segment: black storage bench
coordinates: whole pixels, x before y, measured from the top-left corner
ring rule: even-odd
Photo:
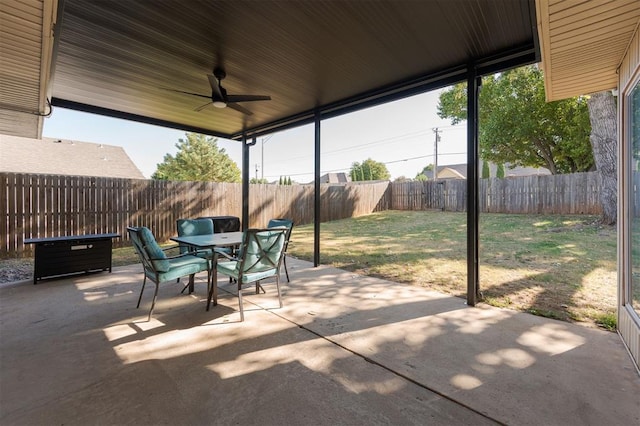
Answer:
[[[212,219],[214,227],[214,233],[235,232],[240,231],[240,218],[233,216],[210,216],[206,217],[199,217],[199,219]]]
[[[112,271],[112,239],[121,236],[115,233],[106,233],[104,234],[96,234],[42,238],[24,239],[24,244],[35,244],[34,279],[34,284],[43,278],[83,272],[100,271]]]

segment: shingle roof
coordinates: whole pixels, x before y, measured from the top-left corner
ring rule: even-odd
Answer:
[[[4,135],[0,135],[0,171],[5,172],[88,176],[145,179],[145,177],[128,156],[122,147],[100,144],[48,138],[35,139]]]
[[[320,177],[320,183],[346,183],[351,181],[351,180],[347,173],[341,172],[339,173],[328,173]]]

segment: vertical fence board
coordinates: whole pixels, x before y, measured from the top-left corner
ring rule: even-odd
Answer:
[[[4,257],[8,256],[9,222],[10,213],[8,203],[9,176],[5,174],[6,175],[0,175],[0,212],[4,212],[2,217],[0,219],[0,256]]]

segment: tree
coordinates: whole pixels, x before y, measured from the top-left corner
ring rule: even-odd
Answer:
[[[226,154],[225,149],[218,148],[216,138],[194,133],[186,133],[186,139],[182,139],[175,145],[178,150],[175,157],[170,154],[166,154],[162,163],[158,164],[152,179],[164,180],[189,181],[234,182],[241,182],[241,173],[235,162]]]
[[[496,177],[500,179],[503,179],[505,176],[505,171],[504,166],[501,162],[500,164],[498,164],[496,172]]]
[[[490,173],[489,162],[487,161],[483,161],[482,164],[482,172],[481,176],[483,179],[488,178],[490,177]]]
[[[424,180],[424,181],[428,180],[430,175],[433,179],[434,175],[433,170],[434,170],[434,166],[433,164],[429,164],[422,169],[422,171],[417,174],[416,179],[417,180]],[[424,176],[424,179],[418,177],[423,176]]]
[[[497,163],[508,163],[513,166],[547,167],[553,174],[587,171],[593,167],[594,161],[589,140],[590,126],[587,101],[583,96],[560,101],[546,102],[545,97],[543,74],[537,67],[532,65],[507,71],[503,73],[483,78],[479,99],[479,138],[480,158]],[[437,114],[442,118],[450,118],[454,125],[466,119],[466,83],[460,83],[440,95]]]
[[[369,158],[362,163],[354,162],[351,167],[350,174],[353,181],[390,180],[390,174],[385,164],[373,160]]]
[[[424,182],[428,180],[428,178],[425,174],[421,173],[416,175],[415,180],[416,181]]]
[[[617,219],[617,121],[616,102],[613,95],[609,90],[590,95],[588,102],[588,106],[592,127],[590,138],[597,170],[601,178],[600,200],[603,208],[603,213],[601,219],[602,223],[609,225],[615,224]]]

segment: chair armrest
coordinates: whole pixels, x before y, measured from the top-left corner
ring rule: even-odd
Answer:
[[[217,254],[222,256],[229,260],[235,261],[239,261],[239,258],[236,257],[225,252],[215,250]]]
[[[173,246],[162,248],[163,253],[164,252],[173,250],[178,249],[179,249],[180,245],[176,245],[174,246]]]

